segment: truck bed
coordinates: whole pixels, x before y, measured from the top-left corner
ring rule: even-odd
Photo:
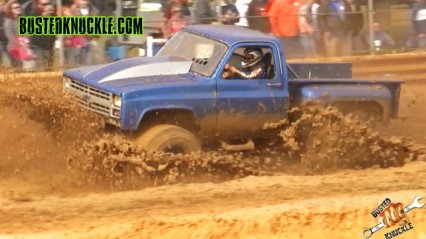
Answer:
[[[395,79],[396,80],[390,79],[382,80],[378,79],[378,80],[366,79],[362,79],[340,78],[324,78],[322,79],[314,78],[307,79],[309,78],[300,78],[298,79],[289,79],[288,81],[290,86],[294,85],[315,84],[320,84],[324,85],[325,84],[354,84],[352,85],[359,84],[371,85],[374,84],[392,84],[390,85],[396,84],[400,85],[404,81]]]
[[[311,79],[319,79],[342,78],[352,78],[352,63],[288,63],[287,66],[288,71],[289,79],[296,79],[300,78]]]
[[[291,94],[290,100],[292,105],[297,105],[303,102],[313,100],[319,100],[324,102],[349,101],[367,101],[390,102],[392,103],[382,108],[388,108],[388,111],[387,115],[391,118],[397,117],[400,93],[400,86],[403,81],[399,80],[366,80],[342,79],[331,78],[327,79],[314,79],[289,79],[289,91]]]

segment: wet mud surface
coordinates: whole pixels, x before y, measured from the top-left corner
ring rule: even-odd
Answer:
[[[9,75],[0,79],[0,143],[2,150],[0,157],[0,228],[0,238],[177,238],[300,238],[305,237],[326,238],[344,236],[349,238],[361,236],[362,227],[377,224],[368,212],[390,195],[406,204],[417,194],[425,196],[424,178],[426,171],[426,110],[422,107],[426,102],[426,83],[404,84],[401,95],[400,118],[385,126],[367,124],[350,115],[346,117],[334,108],[304,107],[292,109],[291,113],[300,116],[295,122],[284,121],[266,128],[283,139],[271,146],[248,152],[205,151],[188,155],[150,154],[132,143],[128,135],[105,129],[101,118],[72,105],[62,93],[61,77],[57,76],[34,76],[18,77]],[[413,212],[416,229],[410,238],[422,238],[426,212]],[[353,197],[360,203],[357,207],[352,206]],[[339,224],[334,231],[330,224]],[[344,223],[353,220],[349,226]]]

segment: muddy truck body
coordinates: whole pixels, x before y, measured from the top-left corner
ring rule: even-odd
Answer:
[[[401,81],[377,80],[352,80],[351,63],[287,63],[283,46],[277,38],[255,31],[235,26],[193,25],[185,28],[176,35],[153,57],[136,57],[108,64],[82,67],[66,70],[63,74],[64,92],[72,95],[82,107],[105,116],[105,122],[130,132],[140,146],[153,151],[189,152],[201,149],[203,143],[212,141],[221,142],[224,147],[230,149],[241,149],[253,147],[252,140],[272,137],[263,130],[265,123],[277,122],[288,117],[288,110],[292,107],[308,102],[319,102],[340,106],[343,110],[358,111],[375,115],[385,122],[397,116]],[[267,77],[263,79],[224,79],[222,75],[226,63],[235,61],[241,64],[242,56],[235,52],[248,47],[261,47],[265,51]]]

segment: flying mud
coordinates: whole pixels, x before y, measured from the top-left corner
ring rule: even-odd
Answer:
[[[230,153],[219,150],[195,153],[188,155],[173,155],[165,153],[147,153],[132,142],[127,135],[105,129],[101,118],[74,105],[62,93],[60,76],[46,77],[17,77],[12,74],[4,78],[0,87],[0,107],[8,109],[3,117],[8,117],[12,122],[16,116],[31,121],[30,125],[38,125],[47,143],[40,145],[14,145],[6,150],[28,153],[22,160],[22,154],[9,154],[0,164],[4,168],[3,173],[28,175],[28,170],[36,173],[34,177],[49,174],[70,175],[73,179],[63,181],[81,186],[89,184],[124,189],[185,182],[223,181],[253,175],[271,175],[279,173],[300,174],[320,174],[332,172],[341,169],[359,169],[373,167],[381,167],[400,166],[416,160],[424,154],[414,142],[401,137],[390,137],[382,135],[371,128],[369,124],[352,115],[344,115],[332,107],[306,106],[290,109],[291,118],[298,118],[291,122],[285,120],[267,125],[264,128],[281,139],[275,144],[263,147],[255,151]],[[21,127],[11,130],[25,133],[30,126],[24,122]],[[34,151],[38,152],[38,157],[30,154]],[[51,170],[54,164],[55,170]]]

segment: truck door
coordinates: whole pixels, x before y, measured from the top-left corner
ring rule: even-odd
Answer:
[[[256,133],[261,133],[265,123],[276,122],[286,116],[289,103],[289,95],[281,75],[279,56],[273,44],[243,44],[235,46],[230,52],[225,60],[229,67],[227,69],[226,65],[222,66],[217,77],[217,101],[218,105],[217,130],[221,136],[251,137]],[[229,66],[232,66],[240,72],[245,72],[247,77],[256,66],[252,67],[248,67],[251,63],[252,56],[248,56],[247,53],[254,48],[256,51],[261,50],[261,61],[259,64],[264,67],[265,72],[252,78],[246,78],[237,73],[230,73]]]

